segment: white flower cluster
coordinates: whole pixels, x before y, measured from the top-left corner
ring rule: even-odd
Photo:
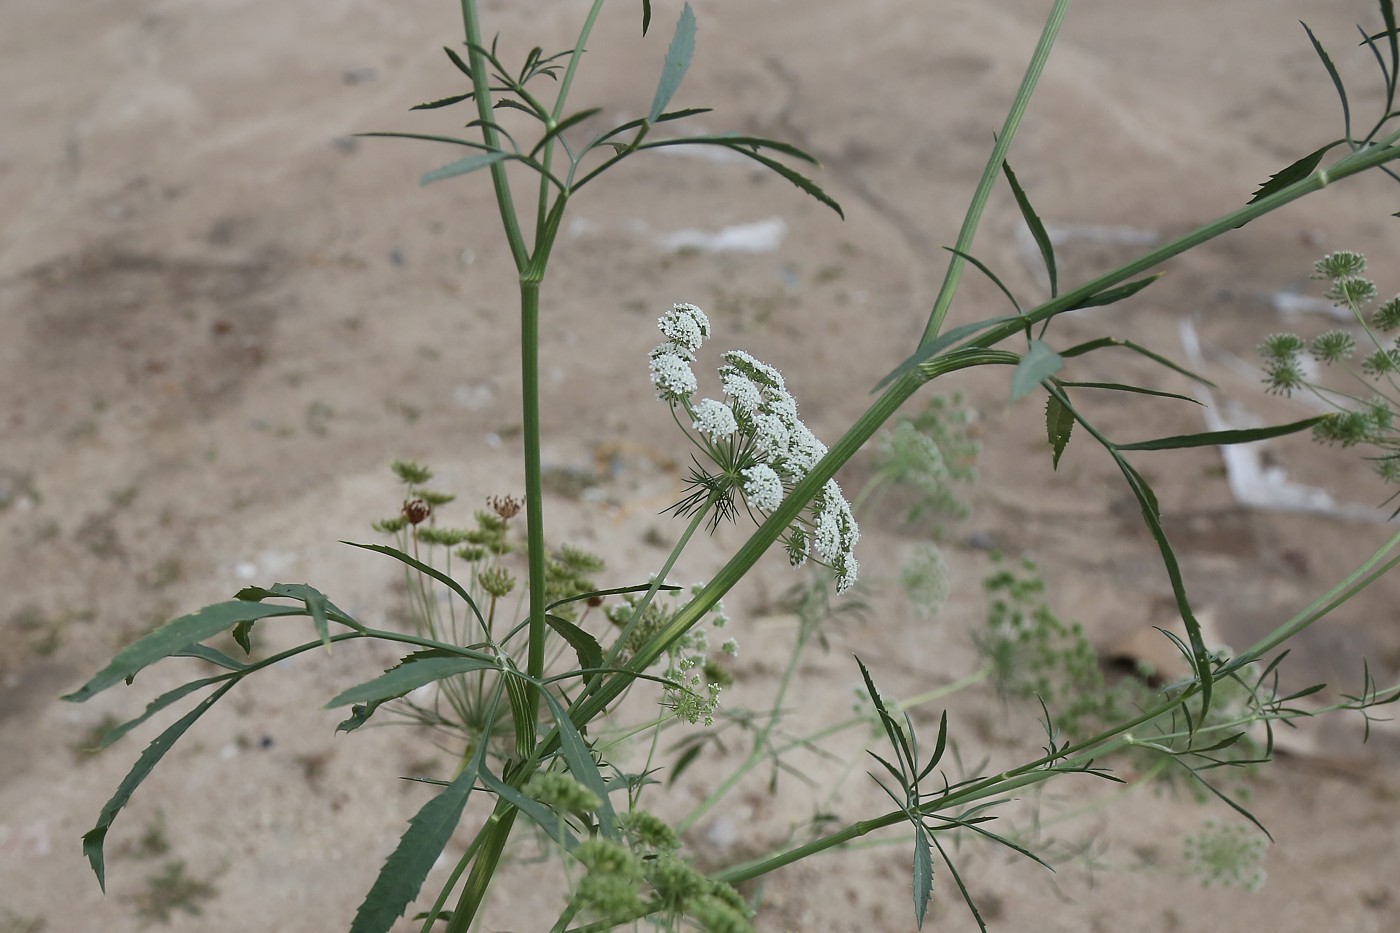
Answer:
[[[651,353],[651,379],[660,400],[685,409],[692,419],[692,428],[709,442],[706,450],[724,470],[751,508],[767,514],[778,508],[787,492],[806,476],[828,449],[798,417],[797,404],[778,370],[740,350],[726,351],[719,374],[725,400],[706,399],[692,403],[698,385],[691,367],[697,351],[710,335],[709,321],[702,310],[691,304],[677,303],[657,323],[667,340]],[[860,535],[849,505],[836,481],[830,479],[788,531],[785,544],[792,565],[801,566],[811,550],[837,573],[837,592],[847,591],[857,578],[858,564],[853,552]]]

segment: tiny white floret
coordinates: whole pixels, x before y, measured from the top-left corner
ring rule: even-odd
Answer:
[[[710,335],[710,327],[708,319],[702,310],[693,304],[677,303],[658,320],[658,327],[670,342],[686,352],[693,354]]]
[[[694,417],[693,428],[698,432],[716,441],[732,436],[738,431],[738,426],[732,409],[725,403],[711,399],[704,399],[693,408]]]
[[[781,503],[784,493],[782,482],[776,472],[766,464],[759,463],[749,467],[741,472],[744,477],[743,492],[749,504],[761,511],[771,512]]]

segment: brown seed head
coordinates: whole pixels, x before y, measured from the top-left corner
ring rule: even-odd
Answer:
[[[508,520],[518,514],[523,504],[521,501],[512,496],[507,495],[503,497],[497,496],[490,497],[486,500],[488,505],[503,519]]]
[[[404,516],[410,524],[416,525],[427,519],[431,513],[431,506],[424,500],[420,498],[405,501],[402,511]]]

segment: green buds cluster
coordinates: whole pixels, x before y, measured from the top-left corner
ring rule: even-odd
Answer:
[[[1336,251],[1315,262],[1313,278],[1330,282],[1325,296],[1352,314],[1356,326],[1350,329],[1332,328],[1307,341],[1293,333],[1272,334],[1259,345],[1268,392],[1287,395],[1304,390],[1333,411],[1312,429],[1315,442],[1349,448],[1364,444],[1378,449],[1379,454],[1370,457],[1376,471],[1388,484],[1400,480],[1400,437],[1395,433],[1396,407],[1400,402],[1400,340],[1390,335],[1400,328],[1400,295],[1381,304],[1368,314],[1365,308],[1377,300],[1377,286],[1363,275],[1368,267],[1365,255],[1352,251]],[[1337,372],[1365,390],[1359,394],[1320,382],[1317,366]]]
[[[1186,838],[1184,855],[1189,871],[1198,878],[1204,887],[1242,887],[1250,891],[1259,890],[1267,876],[1262,864],[1267,842],[1255,829],[1244,823],[1223,824],[1215,820],[1207,820],[1197,834]]]

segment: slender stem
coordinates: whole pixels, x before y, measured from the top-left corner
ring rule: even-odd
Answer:
[[[567,99],[588,39],[606,0],[594,0],[576,41],[561,81],[547,128],[551,131],[563,116]],[[537,228],[543,230],[548,210],[549,176],[555,144],[562,141],[555,136],[546,145],[542,160],[544,171],[541,176],[537,208]],[[572,165],[569,174],[574,174]]]
[[[474,93],[484,141],[490,151],[500,150],[499,134],[495,128],[488,64],[481,52],[483,41],[476,0],[461,0],[461,8],[471,67]],[[514,206],[505,163],[499,160],[489,167],[504,231],[517,269],[523,271],[530,259]]]
[[[1070,0],[1056,0],[1027,68],[1017,93],[985,166],[960,230],[955,248],[964,254],[970,252],[975,234],[987,201],[1001,172],[1008,151],[1043,70],[1068,9]],[[965,266],[963,257],[954,253],[919,345],[929,344],[937,337],[942,328]]]

